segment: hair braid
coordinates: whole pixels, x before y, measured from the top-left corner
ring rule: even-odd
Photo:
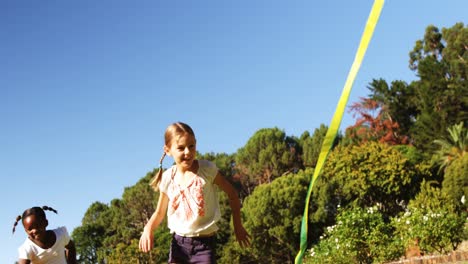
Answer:
[[[159,164],[159,169],[155,176],[153,178],[151,182],[150,181],[150,186],[156,191],[158,190],[159,184],[161,180],[163,171],[162,163],[166,155],[166,153],[164,152],[160,159]]]
[[[43,206],[42,209],[45,210],[51,211],[55,213],[56,214],[58,214],[57,210],[56,210],[51,207],[47,206]]]
[[[13,227],[12,232],[14,234],[16,227],[18,223],[22,218],[19,214],[16,218],[16,222],[15,220]]]
[[[16,220],[13,226],[12,232],[14,233],[17,225],[20,220],[25,218],[31,215],[36,215],[40,217],[46,218],[45,211],[44,213],[45,210],[54,212],[54,213],[58,214],[57,210],[56,210],[53,208],[48,206],[36,207],[38,206],[27,209],[23,212],[22,216],[20,215],[19,214],[16,218]]]

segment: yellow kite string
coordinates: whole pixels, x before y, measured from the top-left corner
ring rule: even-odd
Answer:
[[[320,153],[308,191],[306,201],[301,227],[300,242],[300,250],[295,259],[295,264],[302,264],[303,256],[307,246],[308,220],[308,214],[309,202],[313,187],[316,180],[320,173],[331,148],[341,122],[342,118],[349,96],[353,83],[361,64],[368,45],[372,36],[383,6],[385,0],[375,0],[372,8],[358,49],[343,90],[329,128],[328,129],[322,145]]]

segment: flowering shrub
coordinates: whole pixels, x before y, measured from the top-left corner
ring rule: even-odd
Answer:
[[[421,252],[426,253],[431,253],[435,252],[443,254],[450,252],[455,249],[457,245],[461,243],[465,219],[455,213],[447,211],[442,208],[434,211],[426,211],[423,209],[417,208],[413,208],[400,217],[395,219],[394,222],[398,234],[404,245],[408,246],[417,239]]]
[[[368,208],[362,208],[356,207],[349,210],[340,210],[336,220],[336,225],[328,227],[318,244],[309,250],[309,254],[305,259],[305,263],[369,263],[380,262],[384,260],[395,259],[402,255],[404,248],[400,245],[394,244],[392,240],[392,233],[391,226],[386,224],[383,219],[382,215],[378,210],[376,206]]]
[[[444,254],[456,249],[456,247],[464,240],[464,226],[466,222],[466,213],[461,212],[457,212],[454,205],[451,201],[439,188],[433,187],[428,184],[423,184],[420,194],[413,200],[409,204],[406,212],[399,217],[393,218],[392,223],[396,230],[396,237],[401,240],[406,247],[417,240],[422,253],[439,253]]]

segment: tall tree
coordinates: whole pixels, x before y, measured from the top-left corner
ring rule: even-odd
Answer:
[[[400,80],[392,81],[390,85],[383,79],[374,79],[367,87],[371,92],[369,98],[376,101],[381,107],[385,109],[386,113],[392,121],[394,123],[398,124],[398,128],[397,132],[399,137],[405,137],[409,136],[409,131],[415,120],[417,115],[415,92],[412,86],[410,86],[405,82]]]
[[[293,170],[300,166],[297,150],[299,146],[297,142],[294,138],[286,136],[285,132],[277,128],[265,128],[259,130],[250,138],[245,146],[239,149],[235,158],[236,165],[236,169],[241,175],[240,179],[243,186],[243,190],[246,194],[250,194],[257,185],[264,183],[269,183],[274,179],[286,172]]]
[[[121,215],[125,218],[125,232],[127,235],[124,240],[139,236],[141,232],[155,210],[159,194],[159,192],[155,192],[150,186],[149,183],[151,179],[156,171],[149,173],[135,184],[135,185],[125,188],[122,197]]]
[[[252,243],[249,253],[241,263],[293,263],[297,248],[299,247],[298,236],[299,238],[300,228],[309,178],[311,171],[305,172],[301,170],[296,174],[290,173],[275,179],[271,183],[258,186],[250,196],[246,198],[242,211],[247,217],[244,223],[246,228],[252,236]]]
[[[87,210],[82,220],[82,225],[74,229],[72,233],[72,238],[76,244],[77,256],[79,263],[87,264],[104,263],[103,261],[99,259],[99,253],[103,245],[106,234],[106,221],[104,221],[104,216],[109,209],[107,205],[100,202],[94,202]]]
[[[435,146],[430,143],[435,139],[440,138],[448,127],[468,118],[468,82],[467,78],[468,46],[468,28],[461,23],[457,23],[452,28],[443,28],[441,32],[437,27],[430,25],[426,29],[423,39],[417,40],[413,49],[409,54],[409,68],[416,73],[418,79],[408,84],[403,81],[393,81],[390,86],[384,79],[374,79],[367,88],[371,91],[369,97],[354,105],[352,112],[372,105],[367,100],[375,101],[380,111],[366,117],[358,112],[359,116],[358,122],[367,119],[368,126],[352,126],[347,133],[355,136],[359,134],[373,132],[370,125],[379,119],[391,122],[390,129],[400,137],[408,137],[410,143],[416,145],[419,149],[433,151]]]
[[[457,23],[451,28],[444,28],[441,33],[437,27],[431,25],[426,28],[424,39],[416,41],[415,47],[410,53],[410,68],[417,73],[420,79],[409,84],[413,87],[417,99],[416,106],[418,113],[414,125],[411,132],[416,145],[422,149],[433,150],[434,146],[430,144],[434,139],[441,138],[448,127],[468,118],[468,82],[467,78],[468,48],[468,28],[461,23]]]
[[[328,129],[327,125],[321,124],[320,127],[315,129],[311,137],[308,131],[304,132],[299,139],[300,144],[302,147],[302,162],[304,167],[315,167],[320,153],[322,144]],[[337,136],[335,140],[335,145],[340,140],[341,136]]]

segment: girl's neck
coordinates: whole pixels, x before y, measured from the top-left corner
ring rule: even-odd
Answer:
[[[198,162],[195,160],[189,169],[183,168],[176,166],[175,170],[173,172],[172,178],[177,185],[181,188],[187,188],[191,183],[196,176],[197,174],[198,166]]]

